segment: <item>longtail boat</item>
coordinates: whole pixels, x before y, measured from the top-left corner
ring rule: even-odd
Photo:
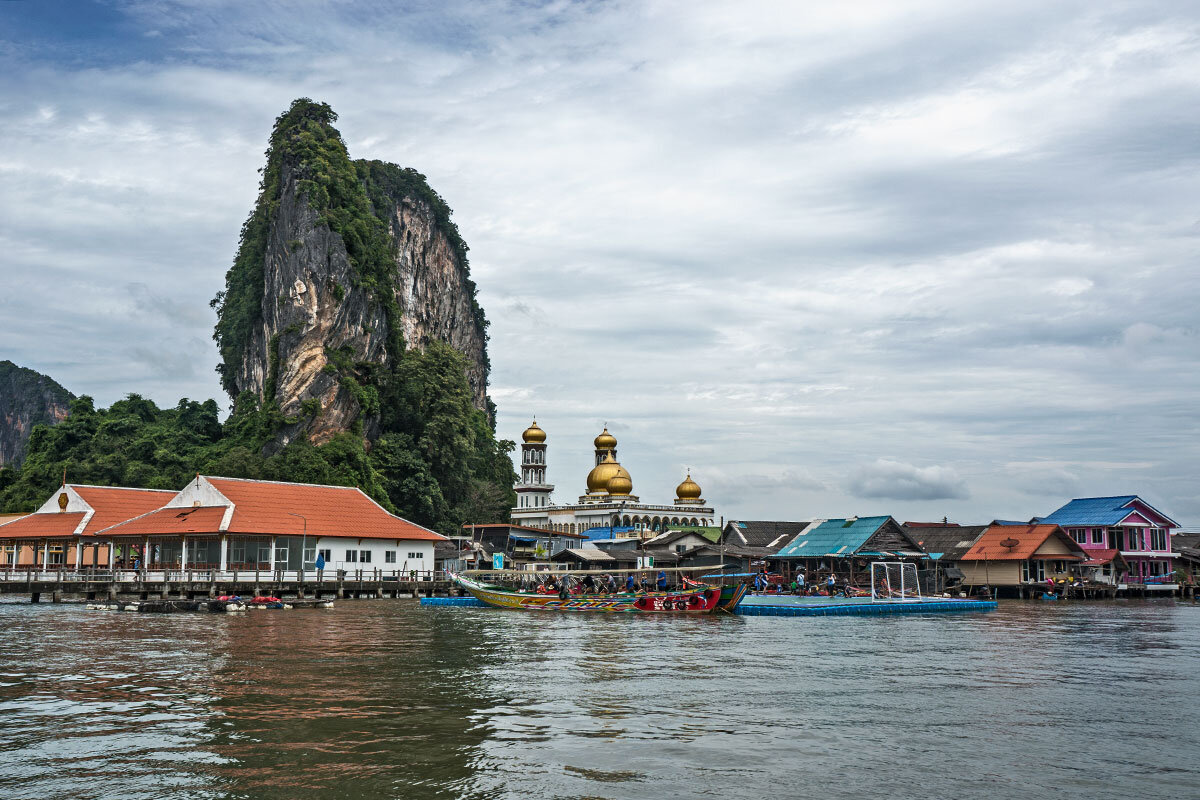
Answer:
[[[721,600],[721,588],[705,585],[692,586],[682,590],[607,594],[603,593],[570,594],[564,598],[559,595],[516,590],[498,585],[483,583],[456,573],[448,573],[451,580],[482,602],[492,607],[540,611],[592,612],[609,613],[702,614],[711,613],[717,609]]]

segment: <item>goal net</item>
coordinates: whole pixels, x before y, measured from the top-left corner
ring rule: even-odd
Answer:
[[[873,562],[871,568],[872,598],[880,600],[911,600],[920,599],[920,590],[915,564],[900,562]]]

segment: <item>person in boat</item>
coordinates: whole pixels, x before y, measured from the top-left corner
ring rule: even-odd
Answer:
[[[595,592],[596,584],[592,575],[588,574],[583,577],[582,586],[584,592],[591,593]]]
[[[604,576],[604,588],[607,593],[616,594],[618,590],[616,579],[610,572]]]
[[[570,592],[567,585],[567,581],[564,575],[563,580],[559,584],[558,593],[560,600],[567,600],[570,596]]]
[[[837,593],[837,581],[836,576],[832,571],[826,580],[826,587],[830,597]]]
[[[660,570],[657,577],[657,585],[658,591],[663,592],[667,591],[667,576],[664,570]]]
[[[627,575],[625,586],[625,591],[628,593],[634,593],[637,587],[636,583],[636,579],[633,573]]]

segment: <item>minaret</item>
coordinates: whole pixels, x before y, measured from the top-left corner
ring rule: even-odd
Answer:
[[[518,495],[518,509],[533,508],[544,508],[550,505],[550,495],[554,487],[546,482],[546,434],[534,420],[529,428],[522,433],[521,479],[514,488]]]

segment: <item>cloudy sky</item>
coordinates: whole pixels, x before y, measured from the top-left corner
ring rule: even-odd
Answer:
[[[688,466],[724,517],[794,519],[880,513],[967,523],[1047,514],[1071,496],[1140,493],[1189,527],[1200,527],[1198,390],[1200,386],[1200,175],[1200,7],[1171,2],[604,2],[244,2],[240,0],[0,0],[0,266],[0,354],[107,404],[132,390],[172,405],[179,397],[219,397],[209,300],[221,286],[253,199],[271,122],[298,95],[331,103],[352,154],[419,168],[456,211],[491,325],[492,390],[502,435],[516,439],[534,413],[549,435],[550,477],[561,501],[583,492],[592,438],[606,421],[643,500],[666,502]]]

